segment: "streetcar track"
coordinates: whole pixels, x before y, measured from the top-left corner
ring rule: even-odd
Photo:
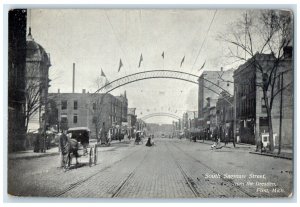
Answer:
[[[53,197],[59,197],[71,190],[82,184],[86,182],[100,173],[112,167],[116,164],[126,159],[132,155],[136,153],[142,149],[140,149],[131,153],[119,160],[118,160],[110,165],[100,170],[84,179],[71,184],[70,185],[70,186],[63,190],[58,193],[54,194]]]
[[[176,164],[184,178],[186,183],[188,186],[190,190],[191,190],[195,197],[200,197],[200,193],[198,192],[196,187],[195,187],[196,185],[192,178],[189,177],[183,169],[179,163],[174,157],[173,153],[170,150],[168,146],[168,145],[164,144],[166,145],[166,147],[170,153],[169,153],[173,159],[175,164]]]
[[[198,163],[202,165],[210,170],[214,173],[217,174],[222,174],[218,172],[209,166],[197,159],[193,156],[189,154],[183,150],[178,146],[177,146],[173,143],[171,142],[173,146],[177,148],[177,149],[181,151],[187,156],[191,158]],[[254,196],[239,186],[235,185],[232,179],[225,179],[222,175],[220,178],[225,182],[232,184],[232,186],[245,194],[250,197],[257,197],[255,196]]]
[[[118,197],[118,196],[124,187],[130,180],[134,175],[136,171],[141,165],[144,161],[149,153],[149,149],[147,153],[146,153],[141,161],[135,168],[126,178],[126,179],[122,181],[118,188],[116,190],[112,195],[111,198],[113,198]]]

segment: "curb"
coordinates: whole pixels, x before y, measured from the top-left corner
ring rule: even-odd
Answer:
[[[27,159],[31,159],[44,157],[51,156],[59,155],[59,152],[54,152],[56,153],[43,154],[35,155],[27,156],[13,157],[9,157],[8,155],[8,160],[12,160]]]
[[[249,152],[250,154],[254,154],[266,156],[277,158],[286,159],[291,160],[294,158],[290,157],[284,156],[273,154],[266,153],[254,152]]]

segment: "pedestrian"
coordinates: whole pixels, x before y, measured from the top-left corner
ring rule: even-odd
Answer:
[[[147,147],[151,147],[152,146],[151,139],[150,137],[149,137],[146,144]]]
[[[224,132],[225,136],[225,147],[227,145],[229,137],[228,136],[228,128],[226,127],[224,131],[226,132]]]
[[[39,152],[40,142],[40,134],[38,134],[40,133],[36,134],[34,141],[34,152],[38,153]]]
[[[109,129],[108,131],[107,140],[107,144],[110,144],[112,137],[112,129]]]

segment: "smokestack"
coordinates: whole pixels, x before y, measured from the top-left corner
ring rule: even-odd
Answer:
[[[82,93],[85,94],[86,93],[86,89],[82,89]]]
[[[60,89],[58,89],[58,93],[60,93]]]
[[[75,63],[73,63],[73,80],[72,84],[73,82],[72,89],[72,93],[76,92],[75,91]]]

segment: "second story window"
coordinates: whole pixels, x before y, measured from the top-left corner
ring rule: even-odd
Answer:
[[[77,110],[78,108],[78,101],[76,99],[74,102],[74,110]]]
[[[67,108],[67,102],[68,101],[65,100],[61,101],[61,108],[62,110],[66,110]]]
[[[261,101],[261,113],[267,113],[267,109],[264,98],[262,98]]]
[[[76,124],[78,120],[78,115],[76,114],[74,114],[73,119],[73,123]]]

